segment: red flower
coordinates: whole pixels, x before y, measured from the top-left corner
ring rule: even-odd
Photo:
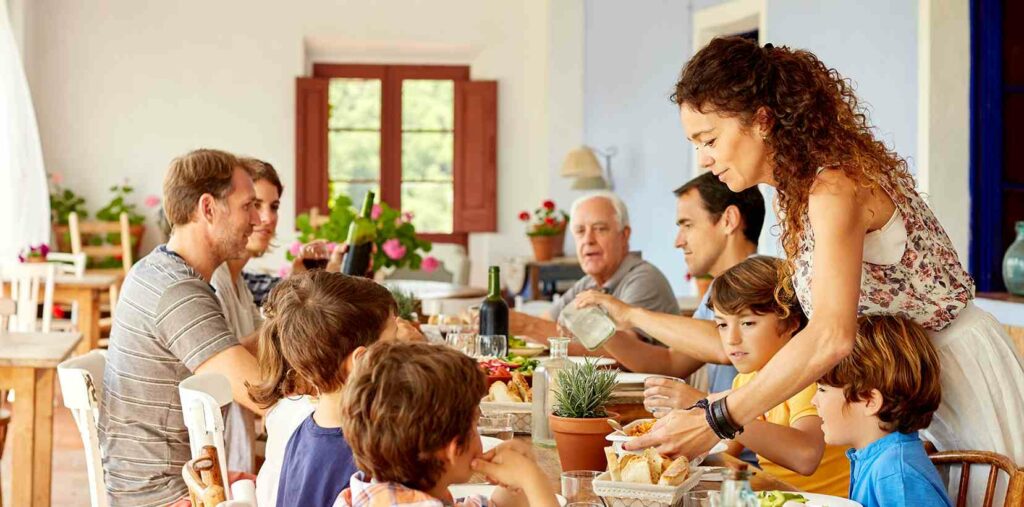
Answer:
[[[521,211],[519,215],[519,219],[524,222],[529,221],[530,217],[529,213],[525,211]]]
[[[555,205],[554,201],[550,200],[547,200],[543,201],[542,206],[546,209],[550,211],[555,209]]]
[[[551,217],[548,217],[544,220],[547,225],[553,225],[555,224],[555,220]]]
[[[65,317],[65,313],[63,309],[59,306],[53,306],[53,317],[59,319],[64,319]]]

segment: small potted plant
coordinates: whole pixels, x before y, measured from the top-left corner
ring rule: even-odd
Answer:
[[[606,419],[619,420],[619,414],[605,410],[607,405],[617,385],[617,370],[598,369],[596,360],[588,359],[581,363],[572,363],[558,373],[555,394],[555,410],[549,417],[550,429],[554,435],[563,471],[582,470],[604,470],[606,461],[604,448],[607,444],[605,438],[612,430]]]
[[[418,330],[420,326],[419,317],[422,313],[422,302],[411,293],[397,288],[392,288],[391,293],[396,302],[398,310],[397,316],[412,323]]]
[[[88,218],[85,199],[69,189],[63,187],[63,177],[61,173],[49,173],[51,221],[58,251],[71,251],[71,245],[68,222],[70,213],[76,211],[80,219]]]
[[[45,262],[50,249],[48,245],[44,243],[32,246],[31,245],[21,251],[18,257],[20,262],[25,263],[38,263]]]
[[[556,204],[551,200],[544,200],[540,207],[536,208],[532,215],[526,211],[520,212],[519,217],[521,221],[529,223],[527,233],[532,245],[536,261],[547,261],[564,255],[564,243],[565,231],[570,217],[565,211],[556,209]]]

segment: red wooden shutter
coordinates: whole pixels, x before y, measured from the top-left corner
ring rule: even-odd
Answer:
[[[456,81],[455,86],[455,145],[454,174],[454,232],[494,232],[497,228],[497,81]]]
[[[297,214],[306,212],[313,207],[319,207],[322,213],[327,213],[328,195],[328,170],[327,166],[328,148],[328,78],[296,78],[296,167],[296,180],[295,189]]]

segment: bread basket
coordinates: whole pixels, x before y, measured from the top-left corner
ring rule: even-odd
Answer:
[[[608,507],[670,507],[679,503],[685,493],[699,483],[703,470],[698,468],[691,468],[690,474],[686,481],[677,486],[663,486],[617,481],[612,481],[610,473],[606,471],[593,480],[593,488],[596,494],[602,497]]]

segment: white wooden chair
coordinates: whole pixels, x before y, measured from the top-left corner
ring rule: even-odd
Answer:
[[[9,283],[11,290],[11,296],[16,302],[16,313],[9,326],[9,331],[31,332],[38,331],[49,332],[51,327],[54,286],[54,279],[56,271],[56,265],[45,262],[41,263],[11,263],[4,266],[0,270],[3,280]],[[41,326],[37,317],[40,289],[43,288],[43,310]]]
[[[65,274],[80,279],[84,277],[87,261],[87,256],[83,253],[78,253],[50,252],[47,257],[47,262],[57,265],[57,275]],[[76,301],[71,304],[71,311],[70,318],[66,320],[60,320],[52,323],[51,327],[65,330],[78,329],[78,305]]]
[[[103,389],[103,380],[106,358],[106,352],[102,350],[94,350],[84,355],[67,360],[58,365],[57,371],[65,406],[72,412],[84,444],[90,488],[91,507],[107,507],[107,500],[104,472],[102,466],[102,459],[98,436],[98,425]]]
[[[233,400],[230,382],[225,376],[213,373],[195,375],[184,380],[179,385],[179,393],[181,400],[183,417],[188,431],[192,458],[204,457],[203,446],[215,446],[222,477],[222,484],[228,485],[227,455],[224,440],[224,422],[221,408],[230,404]],[[230,488],[225,488],[226,499],[231,500]]]

